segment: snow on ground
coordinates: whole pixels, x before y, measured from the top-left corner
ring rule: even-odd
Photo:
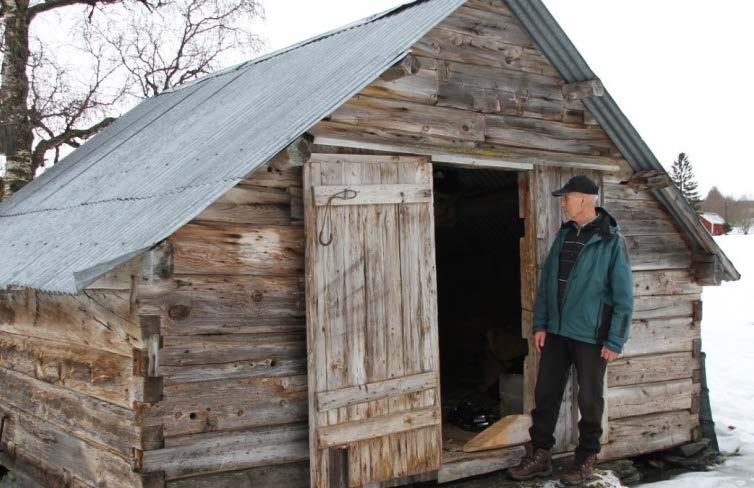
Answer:
[[[707,355],[706,362],[708,384],[715,427],[721,451],[728,454],[739,453],[728,458],[725,463],[708,472],[685,474],[666,481],[642,485],[660,488],[754,487],[754,235],[733,234],[715,238],[742,276],[738,282],[724,282],[720,287],[704,287],[703,299],[702,346]]]

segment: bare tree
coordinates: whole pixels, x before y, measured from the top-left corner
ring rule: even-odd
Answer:
[[[234,53],[249,57],[262,46],[262,40],[250,31],[254,21],[264,16],[259,0],[0,0],[2,71],[0,75],[0,153],[5,155],[5,175],[0,186],[0,199],[8,197],[33,178],[41,167],[58,162],[64,147],[76,147],[111,123],[122,110],[141,98],[153,96],[215,70]],[[62,11],[73,20],[67,28],[64,42],[55,42],[49,24],[38,20]],[[35,24],[46,28],[35,29]]]
[[[750,231],[752,226],[752,222],[754,219],[750,216],[747,218],[743,219],[740,225],[740,227],[745,235],[748,235]]]
[[[730,208],[730,217],[729,221],[732,226],[740,228],[744,234],[748,234],[751,229],[754,219],[754,202],[743,197],[731,203]]]

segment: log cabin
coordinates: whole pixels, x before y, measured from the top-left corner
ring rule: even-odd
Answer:
[[[445,422],[455,401],[484,382],[481,360],[492,336],[498,353],[529,339],[538,272],[561,221],[558,201],[549,195],[573,174],[587,174],[599,183],[601,204],[618,219],[630,249],[635,287],[633,334],[622,357],[608,366],[602,459],[622,458],[682,444],[699,438],[701,288],[740,276],[669,180],[661,165],[540,0],[418,0],[148,99],[0,205],[0,416],[0,461],[33,486],[121,487],[394,486],[418,480],[443,482],[503,469],[518,462],[524,450],[520,443],[477,452],[459,450],[458,428]],[[564,456],[575,448],[578,415],[574,387],[567,387],[555,447]],[[522,375],[520,415],[532,408],[537,355],[524,342],[524,353],[505,373]]]

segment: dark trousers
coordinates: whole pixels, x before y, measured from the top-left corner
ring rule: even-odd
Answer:
[[[548,332],[542,352],[535,391],[535,407],[531,412],[533,424],[530,430],[531,442],[536,448],[551,449],[555,443],[554,432],[558,418],[563,395],[568,380],[571,364],[575,365],[578,379],[578,404],[581,415],[579,423],[579,441],[575,457],[577,463],[583,460],[587,455],[599,453],[602,430],[601,424],[604,407],[603,389],[604,377],[607,361],[600,356],[602,346],[578,341]]]

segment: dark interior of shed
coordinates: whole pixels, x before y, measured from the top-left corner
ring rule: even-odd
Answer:
[[[522,413],[521,400],[523,393],[523,360],[527,352],[526,343],[521,336],[520,266],[519,243],[523,230],[518,208],[518,177],[517,172],[462,168],[436,165],[434,173],[435,202],[436,253],[438,284],[438,317],[445,447],[452,449],[453,443],[462,444],[502,415]]]

